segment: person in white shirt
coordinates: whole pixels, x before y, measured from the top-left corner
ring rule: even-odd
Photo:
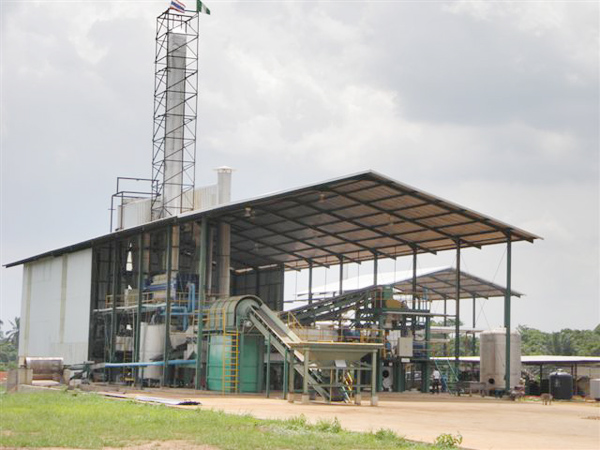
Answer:
[[[438,393],[439,394],[440,392],[441,374],[437,368],[433,371],[431,378],[432,378],[432,388],[431,390],[432,394]]]

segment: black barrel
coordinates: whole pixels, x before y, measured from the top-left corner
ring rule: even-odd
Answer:
[[[554,399],[569,400],[572,398],[573,388],[573,377],[569,373],[557,371],[550,374],[549,378],[550,392]]]

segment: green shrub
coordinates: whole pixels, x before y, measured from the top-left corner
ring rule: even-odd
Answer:
[[[446,434],[442,434],[437,437],[434,443],[438,446],[444,448],[455,448],[459,446],[462,442],[463,438],[459,432],[456,436],[448,433]]]
[[[336,416],[332,421],[327,420],[325,419],[321,419],[317,422],[315,426],[316,430],[323,432],[338,433],[342,431],[342,426]]]

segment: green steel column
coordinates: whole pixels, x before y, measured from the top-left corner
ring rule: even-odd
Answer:
[[[456,290],[455,295],[456,303],[455,326],[455,372],[458,379],[459,373],[460,341],[460,305],[461,283],[460,273],[461,271],[461,256],[460,239],[456,243],[457,247],[456,252]]]
[[[141,334],[141,323],[142,307],[143,295],[144,273],[143,261],[144,241],[144,235],[142,231],[138,238],[138,299],[134,343],[134,362],[140,362]],[[135,382],[136,384],[140,382],[140,374],[143,369],[139,368],[135,368]]]
[[[423,387],[422,392],[429,392],[429,371],[430,355],[431,347],[430,343],[431,337],[431,320],[430,316],[426,316],[425,321],[425,356],[426,360],[423,365],[423,370],[422,377]]]
[[[472,346],[472,350],[473,356],[477,356],[476,353],[476,335],[474,329],[475,331],[476,323],[476,298],[474,294],[473,297],[473,327]]]
[[[444,294],[443,301],[443,312],[444,310],[443,326],[446,327],[447,325],[447,298]],[[444,356],[448,356],[446,339],[445,338],[443,346]]]
[[[511,255],[511,233],[510,230],[507,234],[507,274],[504,308],[504,323],[506,331],[506,337],[505,382],[505,388],[506,390],[510,389],[510,358],[511,348],[510,344],[511,332]]]
[[[114,242],[114,255],[113,266],[112,300],[111,323],[110,349],[109,360],[111,362],[115,362],[116,345],[117,317],[117,297],[119,282],[119,274],[118,276],[120,259],[119,257],[120,247],[120,242]]]
[[[412,264],[412,310],[416,309],[416,301],[417,281],[417,251],[416,247],[413,247]]]
[[[266,380],[266,397],[269,398],[270,396],[270,377],[271,355],[271,336],[269,335],[267,339],[267,359]]]
[[[200,247],[198,274],[198,303],[197,324],[196,347],[196,365],[195,388],[197,390],[201,389],[202,371],[203,321],[203,311],[206,300],[206,284],[207,256],[208,228],[207,219],[203,218],[201,222],[201,226],[199,243]]]
[[[169,384],[168,375],[169,368],[168,363],[170,355],[170,330],[171,308],[171,300],[172,288],[171,284],[172,270],[172,249],[173,225],[169,225],[167,233],[167,257],[166,261],[167,265],[166,269],[167,275],[166,301],[165,322],[165,327],[163,369],[162,385],[164,386]]]
[[[288,358],[288,351],[286,348],[285,352],[283,364],[283,398],[285,399],[287,398],[289,381],[288,380],[289,375]]]

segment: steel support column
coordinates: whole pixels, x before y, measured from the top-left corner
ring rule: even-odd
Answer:
[[[308,284],[308,303],[312,305],[313,295],[313,265],[312,261],[309,261],[309,270],[308,277],[309,275]]]
[[[378,362],[377,351],[372,351],[372,359],[371,364],[372,362],[371,373],[371,406],[378,406],[377,383],[377,372]]]
[[[338,295],[342,295],[343,293],[343,273],[344,263],[343,258],[340,258],[339,261],[340,261],[339,278],[339,290]]]
[[[288,368],[289,361],[288,350],[286,347],[283,363],[283,397],[284,401],[287,398],[289,382],[288,380],[289,376],[289,366]]]
[[[295,395],[295,369],[294,362],[295,356],[294,351],[290,351],[292,352],[288,352],[289,363],[288,364],[288,383],[289,381],[288,390],[288,402],[293,403]]]
[[[138,259],[137,263],[138,269],[138,299],[136,321],[135,326],[134,349],[134,362],[140,362],[141,336],[141,323],[142,307],[143,295],[144,273],[143,255],[144,251],[144,234],[142,231],[138,238]],[[135,383],[140,384],[140,374],[143,369],[139,368],[135,368]]]
[[[114,255],[112,271],[112,299],[111,322],[110,350],[109,357],[109,362],[115,362],[116,346],[117,316],[117,299],[120,281],[119,273],[120,273],[119,267],[121,258],[120,257],[120,242],[115,241],[114,246]]]
[[[511,336],[511,268],[512,261],[511,240],[511,232],[508,230],[507,237],[507,254],[506,285],[504,308],[504,324],[506,332],[506,337],[505,372],[505,388],[508,392],[510,388],[510,372],[511,348],[510,344]]]
[[[473,328],[472,347],[472,351],[474,356],[476,356],[476,341],[475,330],[474,332],[476,325],[476,298],[474,294],[473,296],[473,305],[472,324]]]
[[[266,397],[269,398],[270,396],[270,378],[271,356],[271,335],[269,335],[267,339],[267,356],[266,377],[265,383]]]
[[[171,313],[172,277],[172,250],[173,230],[173,226],[169,224],[167,231],[167,246],[166,253],[167,257],[166,262],[167,266],[166,269],[167,275],[166,298],[165,323],[165,327],[163,369],[163,375],[161,383],[162,387],[169,384],[168,376],[169,368],[168,362],[170,355],[170,327]]]
[[[309,367],[310,351],[309,349],[306,349],[304,356],[303,379],[302,404],[309,404],[308,381]]]
[[[458,379],[459,373],[460,342],[460,305],[461,283],[461,279],[460,275],[461,269],[461,255],[460,240],[456,242],[457,247],[456,252],[456,289],[455,296],[456,302],[455,325],[455,372]]]
[[[206,294],[207,288],[206,283],[207,261],[208,227],[207,218],[203,218],[201,222],[199,243],[200,247],[198,271],[198,302],[197,323],[196,346],[196,365],[195,390],[201,389],[202,371],[203,330],[203,311],[206,300]]]
[[[412,310],[416,309],[416,301],[417,281],[417,252],[416,248],[413,248],[412,263]]]

